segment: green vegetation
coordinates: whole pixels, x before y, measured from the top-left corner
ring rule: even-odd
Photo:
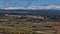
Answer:
[[[41,32],[46,32],[46,34],[49,32],[49,33],[53,31],[55,31],[54,33],[57,32],[55,31],[56,29],[55,29],[56,21],[54,21],[54,18],[50,17],[47,18],[47,17],[44,16],[38,16],[38,17],[44,17],[44,19],[41,19],[41,18],[38,19],[38,18],[27,17],[26,14],[25,17],[24,16],[23,17],[18,17],[18,16],[16,17],[15,16],[4,16],[4,19],[7,19],[7,20],[2,20],[2,21],[0,21],[0,31],[4,32],[6,30],[9,33],[9,32],[17,32],[17,31],[21,33],[25,33],[25,34],[36,34]],[[4,29],[4,30],[1,30],[1,29]],[[52,21],[51,19],[53,19]],[[38,32],[36,32],[37,30]],[[58,25],[59,23],[57,24]],[[50,18],[51,18],[51,19]]]

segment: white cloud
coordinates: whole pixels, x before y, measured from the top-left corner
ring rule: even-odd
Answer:
[[[50,5],[46,5],[48,6],[31,6],[27,7],[30,9],[51,9],[60,8],[60,6]]]
[[[45,6],[28,6],[27,8],[25,7],[11,7],[1,8],[4,9],[60,9],[60,6],[52,5],[49,5]]]

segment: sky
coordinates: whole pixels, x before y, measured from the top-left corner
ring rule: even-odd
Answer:
[[[0,0],[0,8],[11,7],[24,7],[32,5],[34,6],[47,5],[60,5],[60,0]]]

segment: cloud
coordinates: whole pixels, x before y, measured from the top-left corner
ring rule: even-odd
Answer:
[[[28,9],[58,9],[59,8],[60,10],[60,6],[54,5],[49,5],[45,6],[29,6]]]
[[[35,9],[33,10],[40,9],[60,9],[60,6],[56,5],[52,5],[42,6],[36,6],[30,5],[32,6],[24,7],[11,7],[1,8],[4,9]]]

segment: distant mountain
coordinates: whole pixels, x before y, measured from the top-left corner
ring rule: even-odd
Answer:
[[[22,9],[18,9],[10,10],[12,9],[8,10],[4,9],[0,9],[0,15],[1,13],[10,14],[16,14],[14,13],[19,14],[26,14],[37,15],[60,15],[60,10],[55,10],[51,9],[45,10],[39,10],[41,9],[35,10],[30,9],[28,10]]]

